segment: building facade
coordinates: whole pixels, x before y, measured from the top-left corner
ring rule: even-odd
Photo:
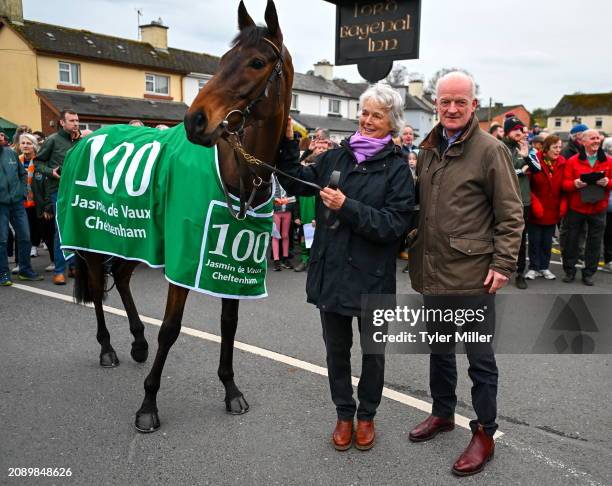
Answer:
[[[612,134],[612,92],[607,93],[565,95],[551,112],[547,120],[547,128],[550,132],[561,133],[568,133],[574,125],[581,123],[585,124],[590,127],[604,132],[608,134]]]

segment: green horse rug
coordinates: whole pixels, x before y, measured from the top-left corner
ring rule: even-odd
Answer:
[[[142,262],[152,267],[163,267],[168,282],[214,296],[244,299],[266,297],[267,252],[272,228],[272,197],[260,206],[248,210],[245,221],[238,221],[229,214],[222,187],[217,150],[193,144],[187,140],[184,127],[180,125],[167,130],[118,125],[102,128],[79,142],[67,154],[62,170],[58,201],[57,218],[62,250],[69,252],[85,250]],[[232,197],[236,204],[235,209],[239,209],[237,199]]]

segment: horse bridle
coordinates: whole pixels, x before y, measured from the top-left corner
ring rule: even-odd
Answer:
[[[247,169],[253,177],[251,193],[247,198],[246,190],[242,176],[239,177],[240,183],[240,208],[237,212],[233,207],[230,194],[224,182],[221,182],[229,213],[237,220],[243,220],[257,193],[262,186],[270,186],[272,181],[264,181],[255,171],[252,167],[257,165],[265,167],[272,173],[278,173],[287,177],[321,190],[322,188],[316,184],[298,179],[253,156],[246,151],[242,145],[242,141],[247,120],[251,115],[255,106],[268,97],[272,83],[276,80],[277,95],[279,103],[281,102],[281,82],[286,50],[284,44],[279,48],[270,40],[264,36],[263,40],[269,44],[277,55],[277,62],[267,80],[264,88],[259,96],[254,99],[242,110],[233,109],[229,112],[221,123],[223,128],[226,140],[237,154],[241,156],[247,164]],[[238,128],[234,130],[229,130],[229,117],[235,114],[241,115],[241,119]]]

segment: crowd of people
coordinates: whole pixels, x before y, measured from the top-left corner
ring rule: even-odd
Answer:
[[[67,277],[74,277],[74,268],[65,259],[60,247],[59,233],[55,222],[56,206],[62,167],[68,150],[82,138],[92,131],[79,129],[79,116],[74,110],[65,110],[60,113],[57,132],[46,138],[42,132],[33,130],[26,125],[19,125],[11,141],[4,132],[0,132],[0,286],[11,286],[13,277],[25,281],[40,281],[44,278],[32,269],[31,258],[38,257],[40,248],[47,248],[50,262],[44,271],[52,273],[52,282],[57,285],[66,285]],[[132,120],[129,124],[135,126],[145,126],[141,120]],[[14,257],[15,266],[9,270],[8,257]],[[167,129],[167,125],[158,125],[156,129]]]

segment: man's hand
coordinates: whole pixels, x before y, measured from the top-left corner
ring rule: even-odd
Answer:
[[[495,294],[498,290],[502,288],[506,285],[508,281],[508,277],[506,277],[500,273],[490,268],[484,283],[484,287],[490,286],[489,291],[490,294]]]
[[[347,197],[338,189],[333,189],[326,187],[320,192],[320,196],[325,206],[331,209],[336,211],[340,209],[343,205]]]
[[[60,179],[59,167],[58,167],[52,170],[52,176],[57,179]]]
[[[578,178],[574,180],[574,184],[577,189],[581,189],[587,186],[587,183],[583,182]]]
[[[603,178],[598,180],[597,183],[599,185],[603,187],[607,187],[607,186],[609,182],[609,178],[605,177]]]
[[[54,216],[53,214],[45,211],[44,213],[43,211],[43,218],[46,220],[52,220]]]
[[[518,142],[519,146],[518,150],[518,154],[523,157],[527,157],[529,154],[529,147],[527,141],[521,140],[523,141]]]
[[[295,225],[300,226],[302,224],[300,219],[299,218],[294,220],[294,224],[297,224]]]
[[[524,165],[521,169],[524,174],[527,174],[529,170],[529,166],[528,165]]]

